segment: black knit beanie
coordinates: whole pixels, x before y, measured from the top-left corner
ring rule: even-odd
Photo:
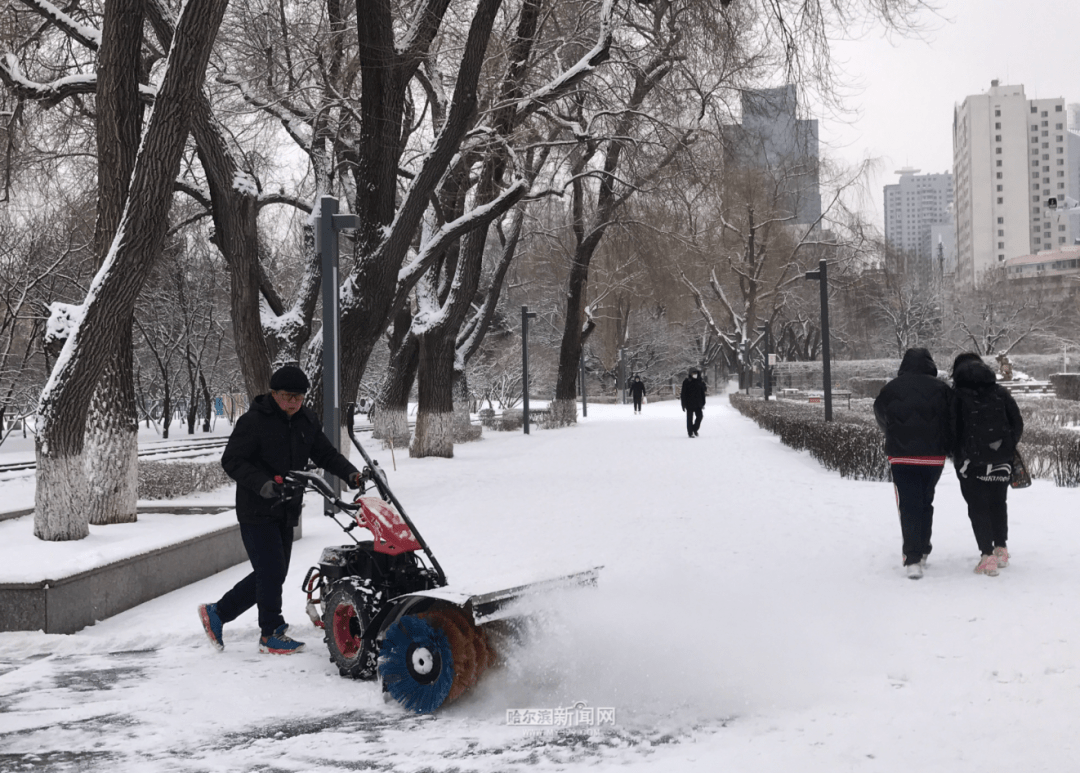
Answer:
[[[299,367],[292,365],[285,365],[274,372],[270,380],[270,389],[294,393],[306,393],[310,387],[309,379]]]

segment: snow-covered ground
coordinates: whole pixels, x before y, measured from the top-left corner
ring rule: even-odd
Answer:
[[[433,716],[414,717],[382,701],[377,685],[340,679],[304,614],[300,582],[324,546],[347,542],[311,499],[286,588],[286,617],[308,650],[291,657],[259,656],[254,610],[225,628],[225,653],[212,651],[194,614],[197,603],[215,600],[248,570],[240,566],[68,636],[25,632],[0,634],[0,769],[127,772],[388,770],[411,771],[621,770],[835,773],[839,771],[1068,771],[1080,763],[1080,571],[1074,558],[1080,539],[1076,492],[1041,481],[1010,496],[1013,564],[994,579],[972,574],[978,554],[955,478],[948,469],[938,489],[934,548],[924,580],[908,581],[901,571],[899,526],[890,484],[844,480],[779,442],[714,396],[707,407],[700,439],[687,439],[677,402],[647,404],[639,417],[629,407],[589,405],[589,418],[568,430],[486,434],[481,442],[457,447],[455,460],[398,458],[390,482],[455,584],[486,585],[603,565],[600,587],[546,599],[536,637],[467,697]],[[614,710],[614,723],[590,726],[581,721],[567,731],[507,724],[508,709],[566,709],[578,704]],[[0,541],[0,565],[27,549],[17,536]],[[24,478],[0,483],[0,493],[16,508]],[[389,451],[375,454],[390,471]]]

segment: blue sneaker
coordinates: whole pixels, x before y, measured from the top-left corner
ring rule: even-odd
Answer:
[[[199,615],[207,635],[212,645],[219,651],[223,651],[224,647],[222,633],[222,628],[223,624],[217,613],[216,604],[203,604],[198,607]]]
[[[269,636],[264,636],[260,637],[260,642],[259,649],[261,653],[268,654],[291,654],[302,651],[305,644],[289,637],[286,633],[288,625],[283,623],[274,633]]]

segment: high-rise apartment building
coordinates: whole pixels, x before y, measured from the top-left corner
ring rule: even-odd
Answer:
[[[884,208],[885,236],[887,244],[907,261],[910,269],[922,274],[933,272],[952,274],[955,269],[956,253],[955,227],[952,212],[954,194],[952,173],[920,174],[918,169],[904,168],[896,171],[901,176],[898,183],[884,186]]]
[[[957,241],[957,282],[963,286],[978,285],[984,272],[1010,258],[1056,249],[1073,243],[1077,235],[1068,219],[1046,214],[1048,198],[1074,195],[1069,182],[1071,168],[1064,99],[1027,99],[1022,85],[1001,85],[995,80],[986,94],[969,96],[955,109],[953,131],[955,202]]]
[[[774,177],[782,192],[780,204],[791,213],[791,224],[815,224],[821,216],[821,202],[818,161],[818,120],[798,118],[799,109],[796,86],[789,84],[778,88],[751,90],[742,93],[742,124],[725,127],[726,152],[729,163],[768,171]]]

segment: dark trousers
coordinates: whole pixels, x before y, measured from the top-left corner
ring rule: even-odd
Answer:
[[[223,596],[217,604],[217,612],[223,623],[231,622],[256,604],[258,608],[258,620],[262,635],[268,636],[285,623],[282,613],[282,588],[288,572],[293,538],[293,527],[284,521],[268,521],[260,524],[240,524],[241,537],[253,569],[251,573],[245,577]]]
[[[902,531],[904,564],[908,565],[917,563],[932,550],[931,539],[933,516],[933,501],[936,485],[942,473],[942,466],[892,464],[891,469]]]
[[[1006,547],[1008,527],[1007,518],[1007,495],[1009,482],[983,482],[972,477],[964,478],[958,475],[962,494],[968,506],[968,514],[981,555],[990,555],[995,547]]]
[[[642,396],[633,396],[633,403],[635,411],[640,411],[642,404]]]
[[[699,431],[703,416],[703,412],[701,408],[689,408],[685,410],[686,415],[686,419],[688,435],[692,436]]]

